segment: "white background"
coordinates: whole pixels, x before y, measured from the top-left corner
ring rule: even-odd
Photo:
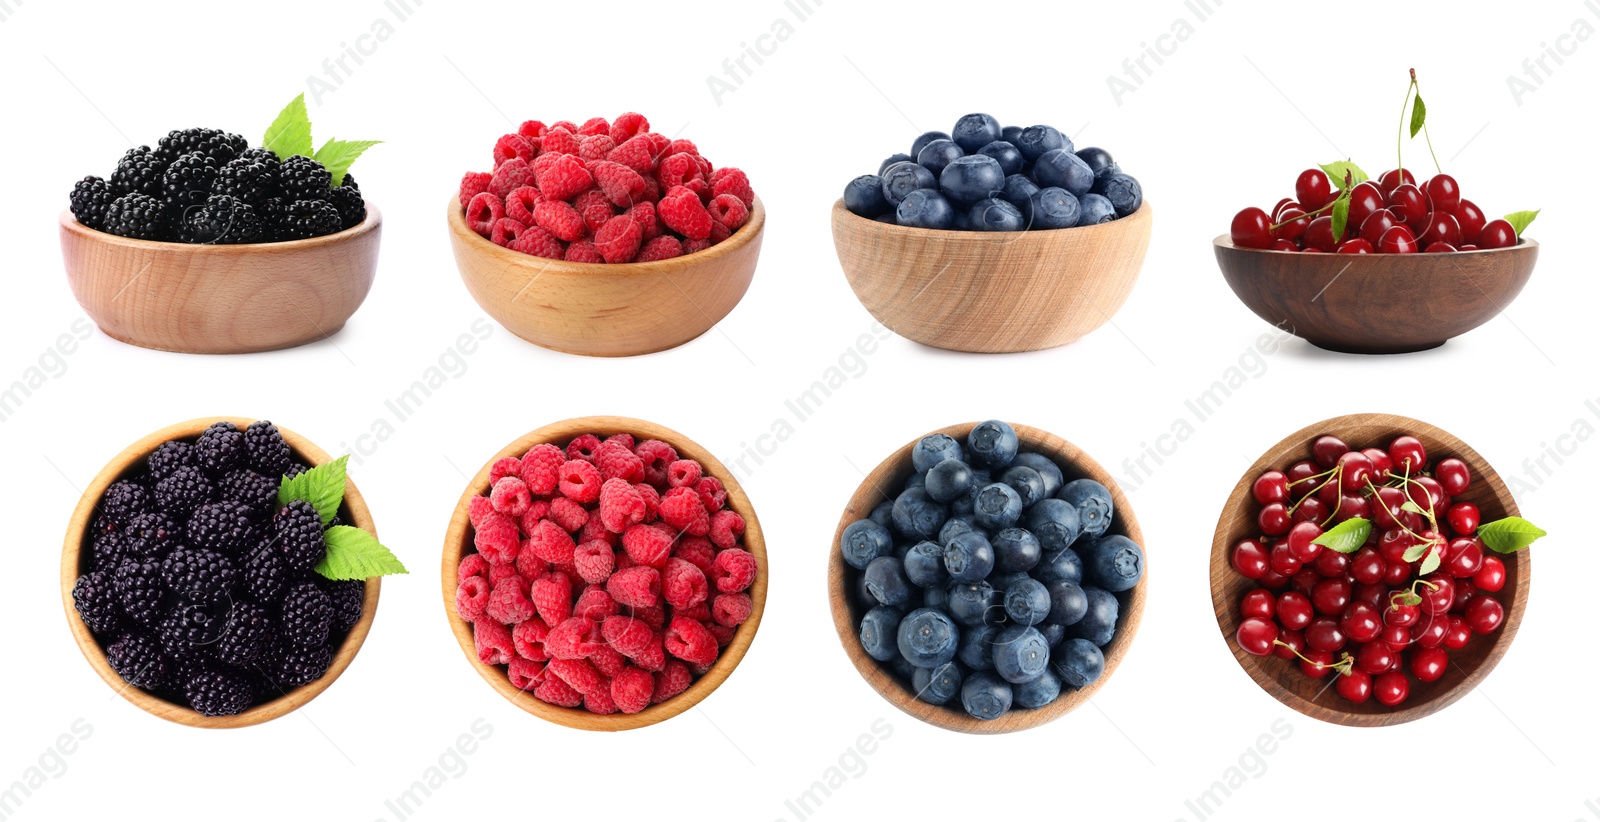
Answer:
[[[1202,23],[1181,3],[870,4],[830,0],[802,23],[781,2],[500,4],[430,0],[403,23],[380,2],[239,4],[1,1],[0,256],[0,385],[22,377],[82,317],[62,274],[55,223],[74,179],[109,172],[125,148],[191,125],[223,126],[256,139],[278,109],[381,18],[394,34],[311,107],[319,137],[387,139],[355,171],[386,217],[382,267],[371,298],[340,335],[293,352],[225,358],[155,354],[93,335],[0,426],[6,567],[0,575],[1,789],[42,761],[56,774],[1,819],[82,819],[121,808],[177,819],[396,819],[386,808],[481,718],[493,731],[411,819],[591,812],[635,818],[797,819],[788,807],[882,719],[892,731],[812,815],[842,820],[913,809],[954,819],[1016,815],[1015,804],[1050,818],[1198,819],[1189,806],[1281,720],[1289,734],[1212,818],[1395,812],[1456,819],[1600,819],[1593,699],[1593,548],[1588,538],[1600,445],[1566,439],[1564,465],[1526,466],[1580,421],[1597,428],[1593,305],[1593,106],[1600,42],[1560,41],[1572,54],[1518,104],[1506,80],[1582,18],[1593,32],[1600,19],[1580,2],[1299,5],[1229,0]],[[1015,124],[1054,123],[1083,145],[1105,145],[1143,183],[1157,222],[1142,280],[1114,324],[1065,349],[1003,358],[949,355],[893,338],[745,479],[770,539],[772,585],[765,622],[743,666],[701,709],[622,737],[570,731],[521,713],[484,686],[451,639],[438,592],[439,545],[465,478],[504,443],[546,422],[597,412],[652,418],[734,459],[873,325],[847,288],[830,245],[828,210],[846,181],[973,109]],[[673,352],[614,362],[547,353],[496,329],[459,376],[351,468],[386,539],[414,572],[385,582],[377,622],[358,660],[328,692],[299,713],[253,729],[208,733],[158,721],[114,696],[81,659],[65,625],[57,582],[59,540],[82,486],[125,444],[172,421],[225,413],[270,418],[340,452],[483,315],[460,284],[446,241],[443,207],[464,170],[488,168],[493,141],[523,119],[582,119],[630,110],[695,141],[716,163],[744,167],[771,210],[764,257],[750,295],[717,330]],[[1057,431],[1113,467],[1141,453],[1269,329],[1231,297],[1208,247],[1243,205],[1273,206],[1303,168],[1351,155],[1372,172],[1391,166],[1406,67],[1419,68],[1438,157],[1489,214],[1544,207],[1530,235],[1544,243],[1536,277],[1506,315],[1434,352],[1391,358],[1354,358],[1287,343],[1150,476],[1124,482],[1146,531],[1152,574],[1146,622],[1127,661],[1093,704],[1040,730],[974,739],[923,726],[876,697],[845,660],[828,617],[823,570],[836,517],[865,470],[908,439],[951,422],[1000,417]],[[1533,598],[1516,645],[1478,691],[1432,719],[1389,730],[1343,729],[1298,716],[1257,689],[1232,660],[1211,615],[1205,569],[1213,525],[1238,474],[1279,437],[1328,415],[1382,410],[1426,419],[1464,437],[1519,486],[1523,512],[1553,534],[1538,546]],[[794,33],[719,102],[706,80],[783,17]],[[1194,30],[1134,91],[1116,100],[1105,81],[1183,18]],[[47,750],[80,718],[93,732],[60,764]],[[1419,140],[1409,164],[1428,165]]]

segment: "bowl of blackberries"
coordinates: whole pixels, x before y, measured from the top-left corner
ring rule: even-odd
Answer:
[[[906,444],[877,467],[854,494],[837,527],[829,565],[830,603],[837,633],[852,663],[877,693],[908,714],[942,728],[971,733],[1004,733],[1036,727],[1074,710],[1105,684],[1129,650],[1141,620],[1148,585],[1141,530],[1112,475],[1075,446],[1045,431],[993,420],[947,427]]]
[[[174,129],[155,144],[128,148],[106,177],[86,176],[71,187],[69,207],[59,218],[65,270],[75,297],[106,335],[140,347],[191,353],[239,353],[281,349],[324,339],[339,331],[364,301],[375,276],[381,231],[381,215],[365,198],[349,167],[373,142],[330,140],[314,151],[303,99],[298,99],[278,117],[257,147],[238,134],[211,128]]]
[[[323,692],[349,666],[368,634],[379,598],[380,576],[405,570],[377,540],[371,516],[359,492],[347,480],[345,459],[335,460],[306,439],[266,421],[208,418],[174,425],[144,437],[112,460],[86,489],[69,525],[62,556],[61,581],[70,630],[90,665],[118,695],[155,716],[192,727],[233,728],[258,724],[292,712]]]
[[[923,344],[953,350],[988,353],[1034,350],[1069,344],[1101,326],[1124,304],[1135,283],[1149,244],[1152,216],[1138,179],[1125,172],[1109,151],[1098,147],[1077,148],[1069,137],[1050,125],[1005,126],[987,113],[963,116],[949,132],[928,132],[914,139],[909,152],[889,156],[874,173],[852,178],[833,208],[832,223],[837,255],[853,290],[871,314],[896,333]]]

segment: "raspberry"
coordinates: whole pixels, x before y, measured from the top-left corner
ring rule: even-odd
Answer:
[[[531,449],[522,459],[521,478],[535,496],[547,496],[554,492],[559,482],[561,468],[566,460],[560,449],[550,444],[540,444]]]
[[[688,488],[674,488],[663,496],[659,505],[659,513],[662,520],[678,531],[693,536],[704,536],[709,532],[711,525],[711,518],[697,492]]]
[[[673,553],[674,557],[688,561],[704,573],[709,574],[714,564],[716,549],[709,539],[702,537],[689,537],[681,541]]]
[[[594,627],[593,623],[580,617],[571,617],[552,625],[544,641],[544,650],[553,659],[580,659],[586,657],[594,648],[594,644],[589,642],[588,635]]]
[[[596,231],[612,218],[616,213],[610,201],[604,192],[598,189],[592,189],[584,192],[575,198],[572,205],[583,218],[588,231],[592,232]]]
[[[656,606],[645,608],[638,608],[633,611],[633,617],[650,626],[652,630],[659,631],[666,623],[664,607]]]
[[[470,501],[468,510],[469,516],[469,521],[474,528],[479,528],[484,519],[489,513],[496,513],[489,496],[477,496]]]
[[[654,202],[647,200],[638,203],[625,212],[639,222],[643,233],[643,240],[647,243],[661,236],[664,230],[659,218],[659,214]]]
[[[575,550],[574,564],[579,575],[587,584],[603,584],[610,576],[614,570],[615,558],[612,548],[603,541],[594,540],[580,543]]]
[[[497,169],[504,163],[513,158],[519,159],[530,164],[538,156],[538,149],[526,138],[519,134],[508,134],[501,137],[496,143],[493,150],[494,165]]]
[[[535,208],[545,200],[537,189],[531,186],[523,186],[514,190],[507,195],[504,205],[506,216],[526,225],[532,225],[536,222],[534,212]]]
[[[629,446],[608,441],[595,454],[594,465],[600,470],[602,477],[608,481],[612,479],[620,479],[631,484],[643,478],[643,462],[631,451]]]
[[[619,709],[611,694],[611,682],[607,677],[599,690],[584,696],[583,705],[584,709],[590,713],[598,715],[608,715],[616,713]]]
[[[749,209],[737,196],[729,194],[715,196],[708,207],[708,212],[715,223],[727,229],[730,233],[736,231],[748,222],[750,215]]]
[[[523,578],[518,569],[512,564],[507,564],[497,565],[491,566],[489,572],[486,577],[490,585],[491,589],[506,579]]]
[[[731,548],[718,553],[712,569],[712,578],[718,590],[724,593],[732,593],[746,590],[755,580],[758,570],[758,563],[752,553],[736,548]]]
[[[509,663],[515,654],[510,630],[504,625],[488,619],[474,622],[474,642],[480,662],[491,665],[497,665]]]
[[[549,657],[544,648],[544,642],[550,630],[543,620],[533,617],[517,624],[512,630],[513,647],[518,656],[527,660],[538,662],[547,661]]]
[[[527,225],[510,218],[502,218],[493,223],[491,227],[490,238],[492,242],[503,247],[511,247],[527,229]]]
[[[654,637],[654,633],[650,626],[637,618],[619,615],[608,617],[602,624],[602,636],[611,648],[629,657],[633,657],[643,653]]]
[[[662,189],[669,191],[677,187],[686,186],[690,183],[702,179],[702,173],[698,162],[691,154],[669,151],[657,169],[656,178]]]
[[[551,660],[546,667],[546,672],[560,678],[580,693],[592,693],[602,686],[603,678],[586,659],[555,658]]]
[[[524,159],[512,158],[498,166],[494,173],[489,186],[489,192],[503,200],[515,189],[534,184],[533,168]]]
[[[505,216],[505,209],[502,200],[494,194],[486,191],[475,195],[467,206],[466,221],[474,231],[482,236],[487,237],[491,234],[494,224]]]
[[[681,459],[673,462],[669,465],[666,474],[667,484],[674,488],[692,488],[697,484],[703,473],[703,467],[695,460]]]
[[[646,505],[636,489],[625,479],[613,478],[605,481],[601,491],[599,502],[599,511],[602,524],[612,533],[623,533],[632,525],[643,522],[646,512]]]
[[[719,648],[715,637],[701,623],[682,617],[675,617],[668,627],[664,637],[664,648],[666,652],[692,665],[708,665],[715,661]]]
[[[627,668],[611,680],[611,695],[614,705],[625,714],[632,714],[640,712],[650,705],[655,688],[654,678],[648,672],[638,668]]]
[[[583,703],[583,696],[558,677],[552,676],[545,676],[534,689],[534,696],[544,702],[562,707],[575,708]]]
[[[491,503],[497,512],[513,517],[519,517],[532,506],[533,501],[527,485],[515,475],[508,475],[495,482],[491,494]]]
[[[463,579],[474,576],[486,576],[490,567],[483,556],[477,553],[472,553],[463,557],[458,568],[458,578]]]
[[[724,626],[733,627],[740,625],[749,618],[753,610],[753,601],[749,595],[742,593],[724,593],[718,595],[712,603],[712,615],[717,623]]]
[[[667,603],[675,608],[689,608],[704,602],[709,595],[709,586],[705,575],[702,570],[692,563],[683,559],[674,558],[668,560],[662,573],[662,594]]]
[[[602,485],[602,478],[600,472],[594,465],[582,460],[570,460],[562,466],[559,487],[562,495],[576,502],[588,505],[596,501],[599,497]]]
[[[465,621],[476,622],[484,618],[491,590],[488,582],[483,576],[466,576],[461,578],[456,595],[456,604],[457,614]]]
[[[589,135],[580,142],[578,156],[586,162],[604,160],[617,145],[608,134]]]
[[[660,572],[654,568],[646,566],[638,566],[616,571],[606,582],[606,589],[616,602],[626,607],[639,608],[654,606],[659,600],[661,587]]]
[[[612,218],[596,232],[594,239],[595,245],[607,263],[623,263],[632,261],[637,254],[643,242],[643,231],[636,220],[626,215],[620,215]]]
[[[734,627],[725,625],[715,622],[704,622],[702,623],[707,630],[716,640],[719,648],[726,648],[731,642],[738,630]]]
[[[614,677],[627,667],[627,659],[620,653],[609,646],[603,646],[594,650],[587,659],[591,662],[599,673],[606,677]]]
[[[601,160],[592,164],[591,170],[594,181],[613,205],[623,208],[628,208],[642,201],[645,190],[644,178],[634,169],[619,163],[605,160]]]
[[[565,248],[557,238],[544,229],[534,226],[525,229],[517,239],[507,247],[513,250],[533,256],[557,260],[563,259],[565,255]]]
[[[539,557],[535,551],[531,540],[524,539],[520,548],[513,567],[514,575],[530,584],[544,577],[549,569],[549,563]],[[491,580],[496,576],[491,572]]]
[[[712,516],[709,534],[711,541],[720,548],[732,548],[738,544],[739,538],[745,531],[745,522],[740,515],[729,509],[723,509]]]
[[[656,486],[666,485],[666,469],[674,462],[678,460],[678,455],[675,449],[667,443],[652,439],[639,443],[635,448],[635,453],[645,462],[645,480]]]
[[[682,617],[703,623],[712,619],[711,607],[709,601],[702,601],[690,607],[674,610],[674,617]]]
[[[722,168],[712,173],[710,177],[714,198],[727,194],[738,198],[747,209],[753,208],[754,200],[754,193],[747,176],[742,170],[735,168]]]
[[[593,434],[585,434],[572,439],[567,448],[567,458],[571,460],[581,460],[592,463],[596,453],[601,444],[601,440]]]
[[[604,135],[609,135],[610,129],[610,123],[606,118],[600,117],[596,117],[588,119],[575,131],[579,135],[585,136]]]
[[[534,605],[527,595],[526,583],[519,576],[502,581],[493,587],[489,597],[485,613],[489,618],[504,624],[516,624],[532,618],[535,613]]]
[[[518,129],[518,134],[528,139],[541,138],[547,133],[547,127],[541,121],[533,120],[529,120],[522,123]]]
[[[711,236],[713,221],[710,214],[693,191],[683,186],[678,186],[671,189],[657,205],[657,210],[663,223],[668,227],[691,240],[707,238]]]
[[[607,593],[603,587],[596,585],[590,585],[580,594],[574,608],[574,614],[594,622],[599,623],[618,612],[618,606],[614,599]]]
[[[676,238],[668,236],[658,236],[644,243],[634,262],[654,262],[683,256],[683,246]]]
[[[588,230],[584,219],[573,206],[563,201],[546,199],[538,204],[533,212],[536,224],[563,241],[572,242],[582,239]]]
[[[714,244],[712,240],[708,238],[699,240],[684,240],[683,245],[686,254],[692,254],[707,250]]]
[[[547,200],[568,200],[576,196],[594,185],[594,180],[582,161],[576,157],[562,154],[545,166],[538,176],[538,187]],[[551,138],[547,137],[544,145],[546,152],[550,150]],[[575,142],[572,149],[576,150]]]
[[[591,515],[588,521],[575,537],[575,541],[579,543],[590,542],[600,542],[614,549],[618,542],[618,535],[611,532],[604,527],[601,517]],[[626,559],[625,555],[621,558]]]
[[[653,677],[654,687],[651,699],[652,704],[659,704],[686,691],[692,682],[693,677],[687,665],[677,660],[671,660],[665,664],[664,668]]]
[[[656,518],[659,510],[660,494],[653,486],[647,483],[637,483],[634,487],[647,506],[644,521],[650,521]]]
[[[544,170],[552,166],[560,159],[562,155],[558,153],[545,152],[540,155],[531,165],[533,172],[534,179],[537,180]]]
[[[669,556],[673,540],[672,536],[650,525],[634,525],[624,532],[622,540],[625,551],[630,558],[639,565],[657,567],[661,566]]]
[[[572,583],[564,574],[555,573],[531,583],[531,597],[539,617],[548,625],[555,626],[567,620],[572,615]]]
[[[541,661],[528,660],[519,656],[512,659],[508,665],[508,678],[513,686],[522,691],[526,691],[538,687],[544,680],[545,664]]]
[[[726,505],[727,495],[722,482],[715,477],[705,476],[695,485],[708,511],[715,512],[720,510]]]
[[[644,176],[653,176],[656,170],[656,158],[649,139],[641,134],[623,141],[608,155],[607,160],[627,167]]]
[[[661,634],[653,633],[650,642],[637,654],[631,657],[632,662],[643,670],[652,672],[662,670],[667,659]]]
[[[648,132],[650,127],[647,119],[638,113],[628,112],[617,117],[611,124],[609,135],[615,143],[620,144],[642,133]]]
[[[569,244],[564,259],[568,262],[594,264],[605,263],[604,258],[594,244],[586,239]]]
[[[574,134],[572,129],[565,128],[562,124],[556,124],[547,131],[541,144],[541,151],[557,155],[575,155],[581,146]]]
[[[670,155],[680,153],[686,154],[696,158],[700,158],[700,153],[697,147],[692,141],[685,139],[674,139],[665,147],[663,154]]]
[[[519,531],[515,521],[499,512],[493,512],[493,515],[486,517],[482,525],[476,529],[474,543],[478,550],[491,565],[507,565],[514,562],[521,547]]]

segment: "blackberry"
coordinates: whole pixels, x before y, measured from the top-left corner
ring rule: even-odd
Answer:
[[[237,572],[233,563],[221,554],[208,549],[189,546],[175,550],[162,561],[162,578],[164,586],[173,595],[197,603],[210,604],[226,599],[237,578]]]
[[[277,685],[281,688],[300,687],[321,678],[332,664],[333,649],[325,644],[314,648],[304,649],[286,648],[276,673]]]
[[[72,212],[81,224],[92,229],[103,230],[108,209],[117,197],[111,185],[104,179],[94,176],[84,178],[75,184],[69,198]]]
[[[97,534],[93,539],[90,549],[90,559],[93,570],[112,573],[128,555],[127,536],[119,531]]]
[[[300,577],[310,572],[323,558],[326,552],[323,522],[319,513],[307,501],[295,500],[274,514],[272,542],[274,549],[282,555],[291,574]]]
[[[313,582],[307,581],[291,585],[283,598],[278,620],[281,637],[290,651],[308,651],[328,644],[333,616],[333,606],[330,597]]]
[[[164,590],[161,578],[161,562],[151,559],[126,559],[117,569],[113,577],[113,586],[124,615],[133,622],[145,626],[154,626],[160,621]]]
[[[176,222],[186,222],[190,215],[191,210],[204,205],[217,178],[219,166],[214,158],[197,152],[184,154],[172,161],[162,178],[162,194],[168,217]]]
[[[294,461],[285,471],[284,476],[291,479],[310,470],[311,466],[305,463],[298,461]]]
[[[254,697],[251,685],[242,675],[211,666],[202,666],[188,676],[184,684],[184,694],[191,708],[205,716],[228,716],[240,714],[252,706]]]
[[[100,570],[79,577],[74,586],[72,593],[75,608],[86,626],[96,635],[115,634],[123,628],[123,619],[117,595],[112,583],[112,574]]]
[[[351,189],[359,193],[360,192],[360,188],[355,179],[354,175],[347,172],[342,183],[341,187]]]
[[[288,202],[325,200],[331,189],[332,174],[319,162],[307,157],[297,155],[283,162],[279,170],[279,190]]]
[[[206,428],[194,443],[195,464],[210,476],[221,477],[240,467],[244,456],[244,437],[236,425],[230,422],[220,421]]]
[[[266,605],[279,602],[288,584],[290,576],[286,563],[274,546],[264,546],[254,552],[244,564],[243,589],[246,596],[255,603]]]
[[[170,163],[185,155],[198,153],[214,161],[215,165],[220,166],[230,161],[249,148],[247,140],[241,136],[214,129],[200,128],[174,130],[160,140],[158,146],[158,153]]]
[[[145,633],[124,633],[105,649],[107,661],[123,680],[130,685],[147,690],[159,690],[167,686],[174,671],[157,638]]]
[[[268,477],[282,477],[289,469],[293,458],[292,451],[277,427],[269,421],[261,420],[251,424],[244,432],[244,441],[246,456],[246,463],[250,469]]]
[[[230,603],[207,603],[185,600],[180,602],[158,623],[157,634],[164,650],[171,659],[182,661],[195,660],[211,656],[226,624]]]
[[[281,197],[271,197],[256,205],[255,209],[263,224],[263,229],[265,238],[264,242],[275,242],[283,239],[282,226],[289,204]]]
[[[348,187],[339,187],[331,190],[326,200],[339,211],[341,221],[340,224],[341,230],[346,230],[361,224],[366,218],[366,211],[364,198],[358,190]]]
[[[250,470],[242,469],[229,474],[219,483],[219,495],[221,499],[240,503],[255,517],[263,520],[271,515],[276,504],[279,482]]]
[[[213,484],[198,467],[185,466],[177,469],[155,485],[155,502],[160,509],[175,518],[186,519],[201,505],[213,498],[215,490]]]
[[[147,146],[140,146],[129,150],[124,155],[109,180],[112,189],[119,195],[134,193],[156,196],[160,194],[162,177],[169,163]]]
[[[184,441],[170,441],[159,446],[147,459],[147,469],[151,476],[158,480],[166,477],[179,467],[193,464],[193,445]]]
[[[272,626],[266,609],[249,603],[237,603],[227,617],[215,648],[215,658],[229,665],[247,669],[261,658],[269,644],[273,643]]]
[[[229,162],[220,169],[211,194],[232,196],[253,206],[275,195],[277,190],[277,166],[242,158]]]
[[[161,200],[147,194],[131,193],[120,197],[108,207],[103,231],[127,238],[143,240],[163,240],[169,236],[166,207]]]
[[[263,242],[266,235],[264,224],[251,206],[239,199],[229,195],[211,195],[203,206],[191,211],[185,222],[185,240],[199,244],[249,244]]]
[[[331,631],[335,634],[342,634],[352,628],[362,618],[365,587],[365,581],[361,580],[336,581],[320,578],[316,581],[329,597],[332,607]]]
[[[281,165],[281,159],[271,150],[259,147],[248,148],[239,154],[235,159],[264,165],[273,171],[275,176]]]
[[[132,559],[160,559],[180,544],[183,533],[183,527],[167,514],[157,511],[150,511],[139,515],[122,531],[127,556]]]
[[[150,505],[149,493],[143,485],[130,480],[121,480],[111,485],[103,495],[98,506],[99,511],[109,522],[121,527],[132,521],[137,515],[145,512]]]
[[[338,209],[325,200],[297,200],[287,208],[279,226],[279,235],[282,240],[302,240],[337,233],[342,223],[342,219]]]
[[[257,518],[247,506],[236,501],[225,500],[201,505],[191,517],[187,526],[187,545],[192,548],[203,548],[231,557],[239,557],[259,543],[259,533],[256,526]]]

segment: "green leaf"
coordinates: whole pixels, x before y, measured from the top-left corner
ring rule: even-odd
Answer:
[[[1407,590],[1396,593],[1393,597],[1391,604],[1397,604],[1403,606],[1416,606],[1421,604],[1422,600],[1420,596],[1411,590]]]
[[[1406,550],[1403,555],[1404,562],[1415,562],[1423,558],[1425,553],[1429,552],[1430,544],[1419,544],[1411,547]]]
[[[1432,573],[1438,569],[1442,563],[1441,552],[1436,550],[1430,550],[1424,558],[1419,569],[1419,575],[1424,576]]]
[[[1546,536],[1547,532],[1521,517],[1508,517],[1501,520],[1481,525],[1478,530],[1477,535],[1484,544],[1495,552],[1504,554],[1513,553],[1529,546],[1538,539]]]
[[[347,463],[350,456],[346,456],[313,468],[293,478],[285,477],[281,480],[278,499],[281,506],[297,500],[309,502],[317,511],[326,527],[337,513],[344,497],[347,483]]]
[[[1532,211],[1521,211],[1506,215],[1504,219],[1512,226],[1519,238],[1522,236],[1525,230],[1534,220],[1539,214],[1541,210],[1534,210]]]
[[[1367,542],[1372,530],[1372,524],[1363,517],[1354,517],[1340,523],[1312,540],[1313,544],[1322,545],[1339,553],[1347,554],[1356,552]]]
[[[1350,199],[1344,192],[1334,202],[1331,214],[1331,231],[1335,243],[1341,242],[1348,224],[1349,215]]]
[[[1428,512],[1424,509],[1412,499],[1408,499],[1401,507],[1401,510],[1414,513],[1420,515],[1426,516]]]
[[[388,548],[382,545],[375,536],[363,529],[341,525],[329,529],[325,536],[327,552],[315,569],[319,575],[331,580],[363,580],[375,577],[410,573]]]
[[[365,151],[381,143],[383,141],[343,141],[330,139],[322,148],[318,150],[313,158],[324,165],[332,174],[332,186],[337,187],[343,185],[344,178],[354,163]]]
[[[1418,91],[1412,109],[1412,114],[1409,128],[1411,137],[1414,138],[1422,129],[1425,123],[1426,113],[1426,106]]]
[[[313,147],[312,130],[303,92],[283,109],[264,134],[262,145],[284,160],[296,155],[312,156]]]
[[[1369,177],[1360,167],[1350,161],[1346,160],[1320,165],[1320,167],[1332,180],[1334,189],[1345,190],[1346,174],[1351,177],[1351,187],[1367,181]]]

